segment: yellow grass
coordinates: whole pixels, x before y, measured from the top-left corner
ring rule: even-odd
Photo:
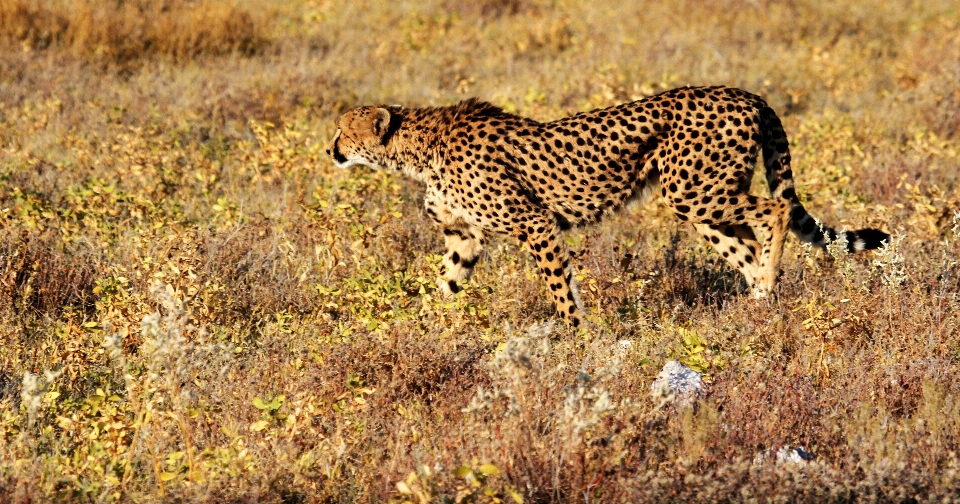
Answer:
[[[960,222],[960,10],[953,1],[776,1],[604,2],[517,0],[398,2],[116,1],[13,0],[0,3],[0,501],[56,501],[473,502],[816,501],[933,501],[960,495]],[[570,232],[592,329],[529,329],[552,319],[554,312],[528,252],[511,239],[495,236],[466,290],[450,301],[434,290],[443,242],[422,210],[422,188],[403,177],[361,169],[337,171],[323,152],[336,115],[358,104],[443,105],[474,95],[542,121],[688,84],[728,84],[762,94],[780,114],[790,137],[799,192],[810,212],[838,228],[879,227],[894,233],[898,242],[885,252],[846,257],[788,244],[779,291],[768,301],[751,301],[741,278],[659,202],[627,210],[600,225]],[[653,377],[669,358],[701,369],[710,381],[708,397],[692,412],[662,407],[649,395]],[[802,446],[818,457],[802,465],[777,464],[772,453],[785,445]]]

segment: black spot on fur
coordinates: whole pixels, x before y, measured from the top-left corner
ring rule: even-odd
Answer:
[[[469,260],[463,260],[462,267],[467,269],[471,269],[475,266],[479,259],[479,255]]]

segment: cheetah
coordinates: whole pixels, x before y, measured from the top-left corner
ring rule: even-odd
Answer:
[[[579,327],[583,310],[562,232],[572,227],[593,223],[659,187],[663,200],[681,221],[689,221],[729,264],[741,272],[755,297],[762,298],[774,289],[779,273],[783,247],[788,228],[803,241],[823,248],[828,240],[845,240],[850,252],[879,248],[890,235],[876,229],[839,232],[821,225],[805,210],[795,190],[787,138],[777,114],[760,97],[739,89],[719,86],[679,88],[633,102],[579,114],[546,123],[511,114],[487,102],[471,98],[449,107],[407,108],[396,106],[363,106],[348,111],[336,121],[336,131],[326,151],[340,169],[356,165],[402,172],[426,185],[425,206],[427,214],[442,228],[446,245],[438,287],[447,294],[459,292],[459,282],[469,278],[485,244],[487,232],[507,233],[526,243],[550,289],[557,312],[570,326]],[[762,159],[770,197],[749,194],[751,178]]]

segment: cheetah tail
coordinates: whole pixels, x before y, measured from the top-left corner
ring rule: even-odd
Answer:
[[[829,241],[843,240],[847,245],[847,252],[853,252],[881,248],[885,242],[890,242],[890,235],[877,229],[867,228],[854,231],[844,231],[841,236],[835,229],[825,226],[807,212],[797,196],[790,166],[791,159],[789,151],[789,144],[781,123],[774,111],[769,106],[763,105],[760,112],[762,138],[762,147],[766,178],[772,197],[786,199],[791,203],[790,222],[790,230],[802,240],[823,249]]]
[[[847,252],[854,252],[881,248],[885,242],[889,243],[891,238],[889,234],[874,228],[865,228],[860,230],[839,232],[818,222],[819,221],[810,215],[799,202],[795,202],[790,213],[790,230],[802,240],[820,248],[825,248],[827,243],[841,240],[845,242]]]

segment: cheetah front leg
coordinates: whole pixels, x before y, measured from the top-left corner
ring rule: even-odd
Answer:
[[[570,258],[555,219],[542,216],[535,216],[527,219],[515,235],[520,239],[525,241],[551,291],[556,309],[561,318],[573,327],[579,327],[581,322],[579,313],[583,308],[570,262]]]
[[[437,283],[441,291],[447,295],[455,294],[461,290],[459,282],[468,279],[472,274],[474,267],[479,259],[485,242],[482,230],[473,226],[463,224],[455,226],[444,226],[443,230],[447,251],[443,257],[442,266],[442,276],[438,278]]]
[[[480,228],[471,225],[455,215],[444,202],[446,198],[439,189],[428,187],[425,199],[425,209],[428,215],[442,228],[445,240],[446,252],[443,257],[441,274],[436,281],[439,290],[446,295],[453,295],[460,291],[462,287],[457,283],[468,279],[472,275],[474,267],[479,259],[485,242],[483,232]]]

